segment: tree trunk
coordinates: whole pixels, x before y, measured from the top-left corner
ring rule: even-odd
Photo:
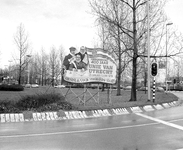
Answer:
[[[131,93],[131,97],[130,101],[135,101],[137,100],[136,91],[136,84],[137,78],[136,80],[137,74],[137,56],[138,52],[137,43],[137,32],[136,28],[137,24],[136,19],[136,11],[135,0],[133,0],[133,44],[134,48],[133,57],[133,63],[132,78],[132,86]]]
[[[136,101],[136,84],[137,78],[136,80],[137,74],[136,76],[137,72],[137,66],[136,68],[137,62],[137,57],[134,57],[133,60],[133,65],[132,78],[132,86],[131,93],[131,97],[130,101]]]
[[[20,63],[19,69],[18,82],[19,86],[21,83],[21,77],[22,79],[21,75],[22,75],[21,71],[22,69],[21,70],[21,65]]]
[[[118,47],[119,59],[118,57],[119,62],[118,71],[117,84],[117,96],[121,95],[121,90],[120,86],[121,82],[121,72],[122,74],[121,67],[121,47],[120,34],[120,30],[118,26]]]

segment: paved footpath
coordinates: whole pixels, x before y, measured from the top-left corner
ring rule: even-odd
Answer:
[[[72,119],[80,119],[98,117],[109,116],[116,115],[120,115],[134,113],[144,112],[149,111],[160,110],[168,108],[177,106],[181,104],[180,99],[179,101],[175,101],[170,103],[166,103],[154,105],[147,105],[143,107],[132,107],[126,108],[108,109],[99,110],[87,111],[63,111],[61,110],[57,112],[28,112],[18,113],[4,114],[0,114],[0,123],[13,122],[18,122],[37,121],[61,120]]]

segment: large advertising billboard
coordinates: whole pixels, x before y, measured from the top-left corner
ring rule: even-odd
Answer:
[[[86,56],[87,58],[85,59],[86,69],[83,70],[83,69],[66,70],[64,74],[64,80],[68,82],[75,83],[103,83],[114,84],[116,83],[116,79],[117,67],[115,59],[108,51],[105,51],[99,48],[86,48]]]

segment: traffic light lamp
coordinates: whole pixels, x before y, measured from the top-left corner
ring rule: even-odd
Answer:
[[[174,78],[173,83],[176,84],[176,79],[175,80]]]
[[[151,68],[151,74],[152,76],[156,76],[157,74],[157,63],[152,63]]]

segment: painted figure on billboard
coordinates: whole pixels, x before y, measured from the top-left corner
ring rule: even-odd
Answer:
[[[75,56],[76,60],[71,63],[69,67],[69,71],[70,69],[71,71],[81,69],[83,71],[85,71],[87,66],[82,60],[81,62],[82,58],[81,60],[81,55],[80,54],[76,54],[76,58]]]
[[[65,56],[63,63],[63,68],[67,70],[68,70],[70,65],[75,59],[75,54],[76,48],[75,47],[71,47],[69,48],[70,52],[69,54]]]
[[[81,59],[81,61],[85,63],[86,64],[88,64],[88,57],[86,49],[83,45],[80,49],[80,52],[76,53],[80,55]]]

